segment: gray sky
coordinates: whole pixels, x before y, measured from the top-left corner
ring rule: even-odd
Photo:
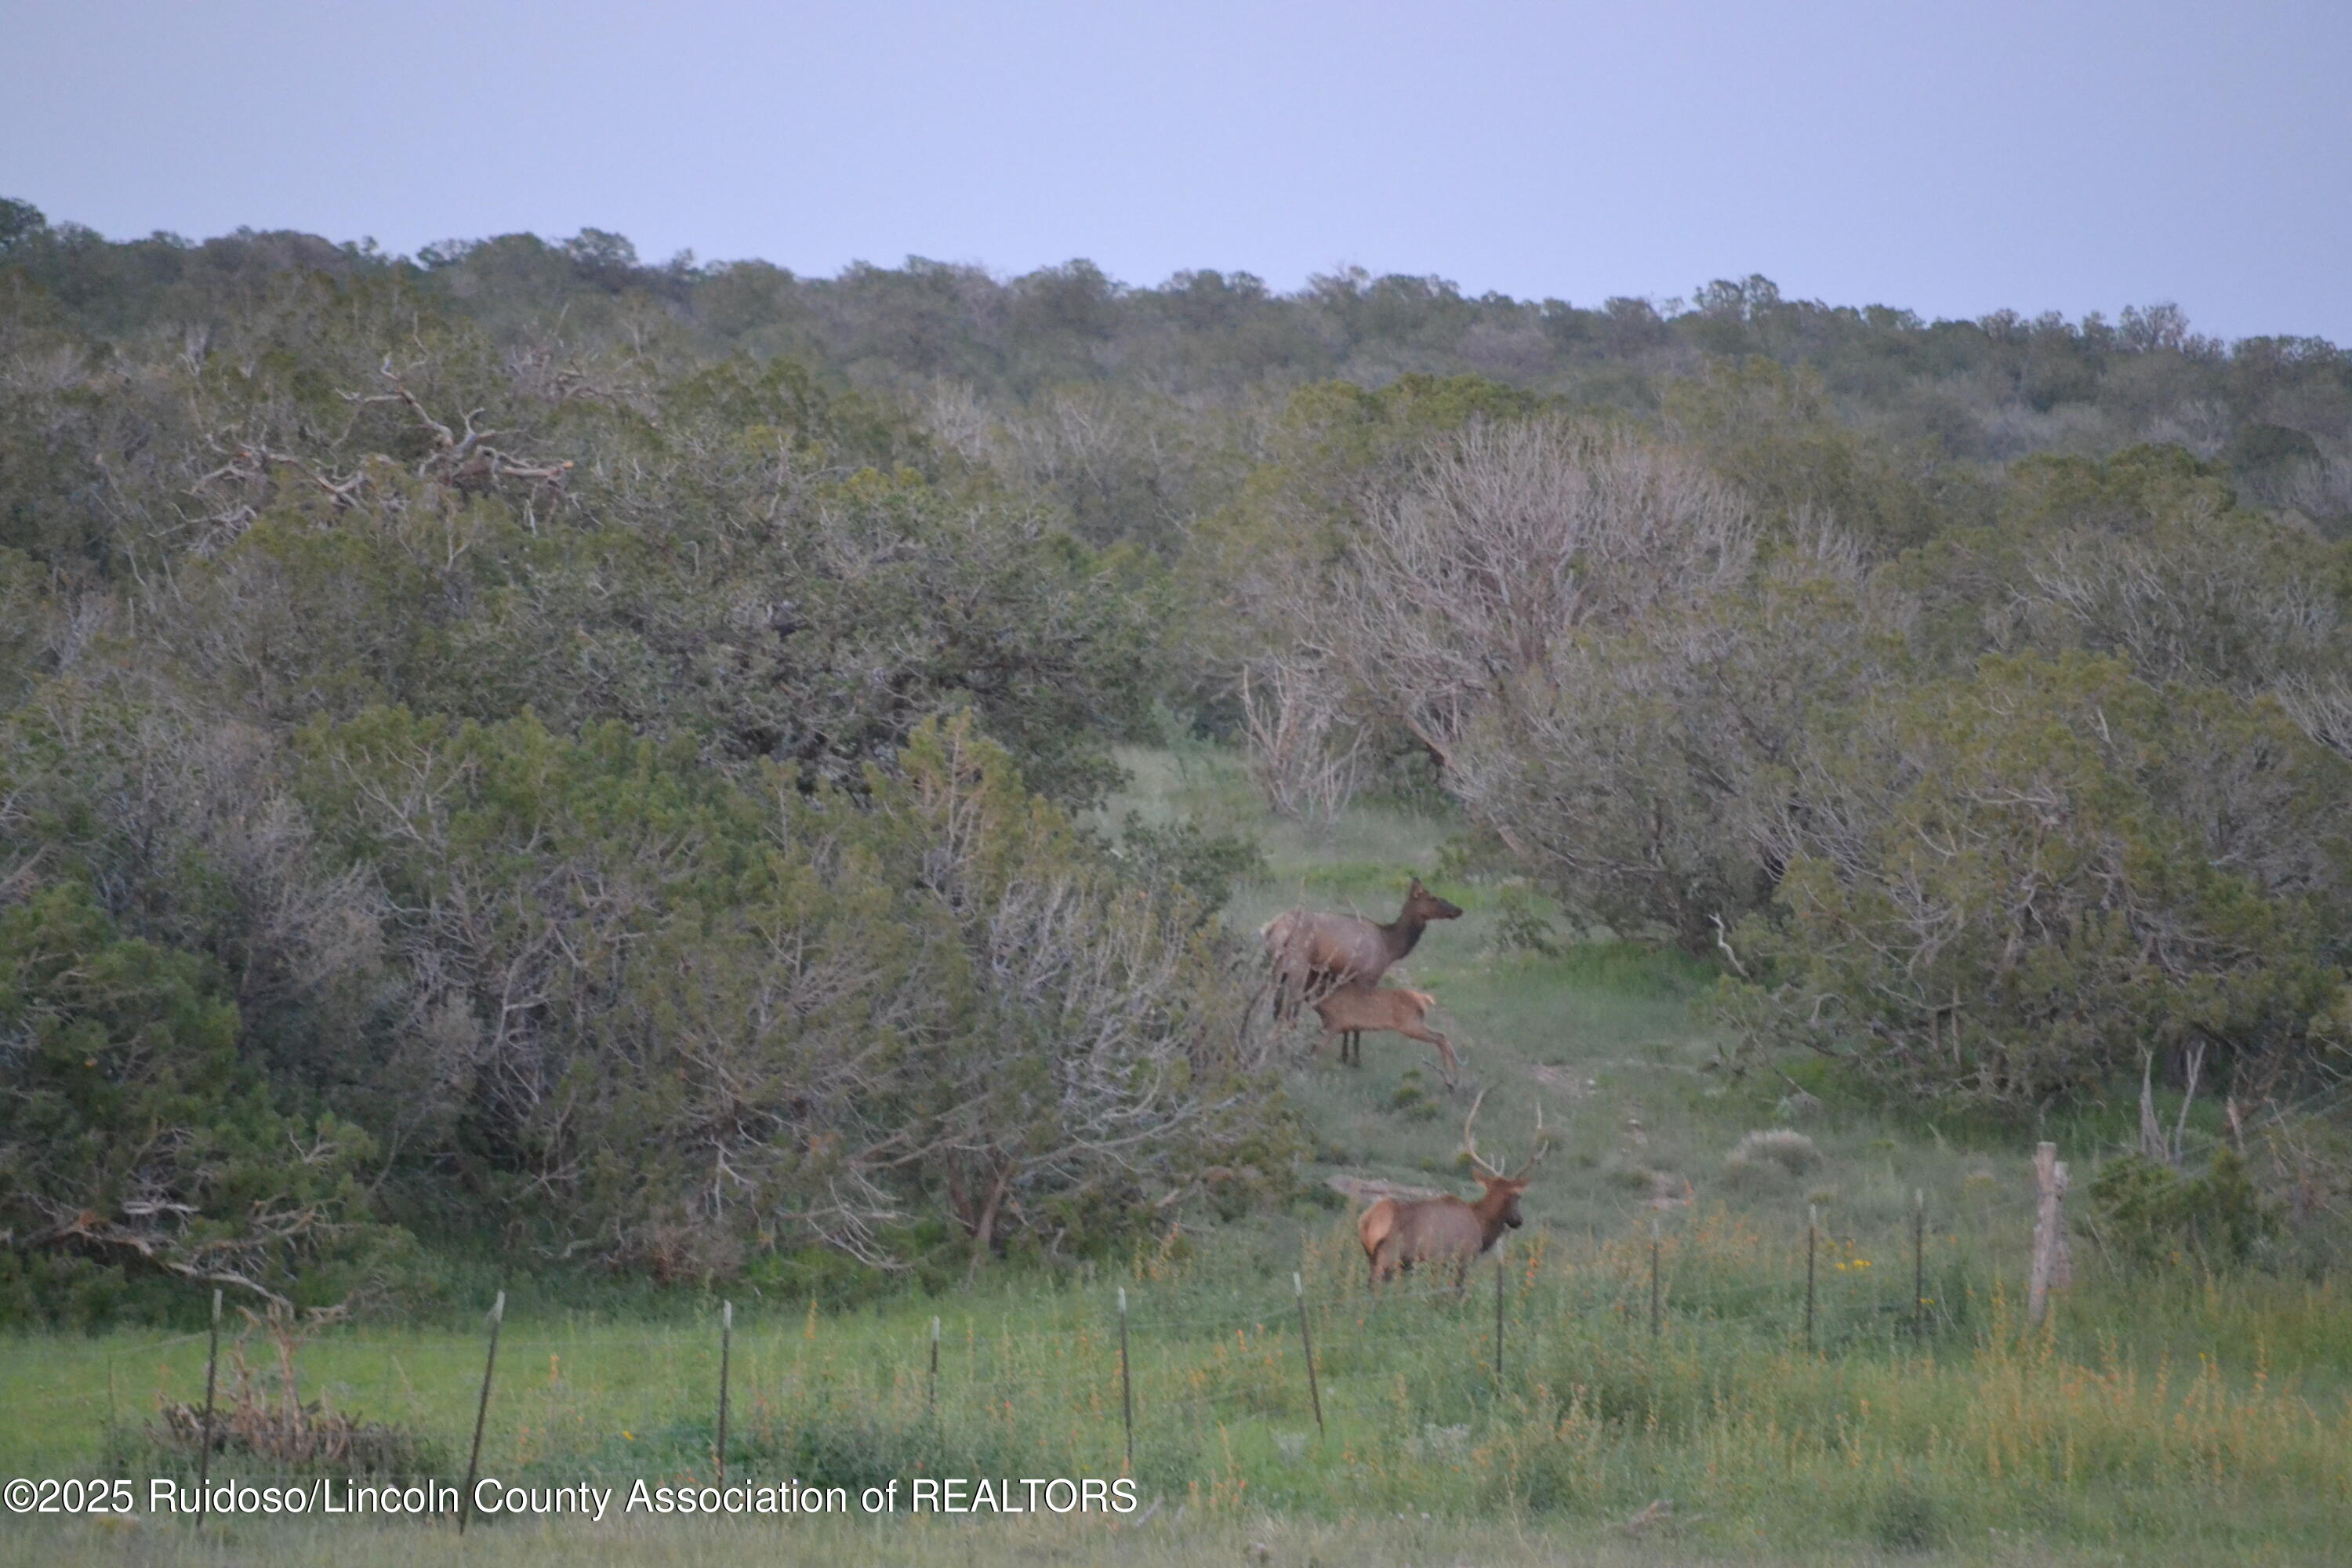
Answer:
[[[0,0],[0,190],[113,236],[289,226],[408,251],[438,237],[619,230],[647,257],[762,258],[806,273],[919,255],[1013,272],[1083,256],[1132,283],[1197,267],[1253,270],[1285,289],[1345,262],[1591,305],[1612,294],[1682,295],[1709,279],[1764,272],[1791,295],[1970,317],[1999,307],[2078,313],[2172,299],[2207,332],[2352,335],[2352,0],[1953,0],[1933,5],[1889,0],[1557,0],[1552,4],[1226,4],[612,3]]]

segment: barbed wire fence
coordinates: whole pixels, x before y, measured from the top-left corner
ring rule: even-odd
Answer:
[[[1190,1459],[1254,1422],[1286,1444],[1417,1443],[1446,1417],[1519,1398],[1549,1381],[1605,1383],[1659,1356],[1773,1352],[1825,1359],[1879,1350],[1899,1354],[1971,1321],[1962,1300],[1990,1276],[1956,1232],[1931,1237],[1923,1202],[1913,1213],[1908,1258],[1871,1258],[1853,1237],[1827,1237],[1811,1220],[1794,1237],[1716,1236],[1687,1223],[1581,1243],[1541,1234],[1499,1247],[1455,1285],[1446,1267],[1372,1287],[1349,1237],[1312,1240],[1289,1277],[1202,1277],[1144,1265],[1117,1280],[1055,1289],[991,1313],[945,1311],[883,1334],[875,1324],[718,1301],[709,1324],[643,1330],[574,1322],[557,1333],[504,1321],[503,1299],[484,1319],[484,1337],[352,1327],[292,1344],[257,1321],[230,1345],[229,1417],[173,1403],[169,1393],[191,1382],[203,1331],[114,1345],[109,1364],[131,1355],[157,1370],[158,1422],[135,1430],[122,1419],[112,1376],[101,1408],[88,1391],[17,1396],[17,1416],[53,1424],[77,1403],[101,1424],[107,1462],[124,1467],[144,1444],[150,1462],[186,1469],[302,1470],[299,1432],[360,1412],[406,1423],[420,1439],[357,1463],[367,1479],[401,1486],[465,1473],[663,1471],[693,1478],[845,1463],[807,1433],[847,1421],[902,1463],[931,1470],[983,1449],[1012,1462],[1000,1438],[1043,1436],[1097,1473],[1137,1473],[1171,1448]],[[617,1409],[612,1397],[565,1399],[562,1363],[619,1355],[673,1389],[665,1409]],[[301,1354],[331,1358],[333,1372],[303,1373]],[[541,1356],[548,1371],[531,1389],[519,1383]],[[217,1346],[202,1363],[208,1383],[222,1373]],[[447,1417],[470,1415],[470,1449]]]

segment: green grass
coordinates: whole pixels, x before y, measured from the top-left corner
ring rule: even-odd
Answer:
[[[1949,1237],[1934,1248],[1929,1322],[1914,1332],[1904,1269],[1843,1238],[1825,1251],[1815,1354],[1801,1344],[1801,1279],[1784,1238],[1712,1210],[1665,1232],[1660,1332],[1648,1326],[1647,1237],[1528,1237],[1507,1255],[1506,1376],[1492,1372],[1493,1270],[1481,1271],[1464,1299],[1428,1282],[1374,1299],[1339,1216],[1310,1227],[1301,1252],[1328,1434],[1317,1436],[1290,1290],[1236,1247],[1165,1249],[1094,1280],[1001,1279],[950,1303],[902,1300],[852,1314],[740,1312],[733,1347],[732,1474],[851,1487],[917,1475],[1108,1475],[1120,1467],[1118,1282],[1129,1289],[1138,1474],[1145,1497],[1213,1522],[1272,1514],[1335,1527],[1402,1514],[1466,1531],[1486,1521],[1562,1540],[1595,1540],[1660,1496],[1677,1500],[1689,1547],[1731,1557],[1754,1543],[1784,1552],[2033,1540],[2053,1552],[2159,1540],[2172,1555],[2323,1549],[2352,1498],[2352,1412],[2339,1382],[2346,1301],[2324,1287],[2189,1281],[2156,1299],[2112,1282],[2086,1285],[2048,1333],[2022,1331],[1988,1260]],[[485,1473],[541,1486],[710,1479],[719,1347],[715,1323],[677,1328],[521,1321],[509,1326],[485,1449]],[[17,1340],[9,1350],[6,1474],[151,1473],[160,1462],[131,1442],[111,1458],[97,1451],[110,1367],[119,1426],[202,1389],[203,1343],[121,1336]],[[478,1335],[335,1330],[303,1352],[301,1394],[408,1426],[461,1453],[480,1370]],[[2143,1352],[2118,1327],[2152,1313],[2215,1348],[2200,1357]],[[930,1307],[945,1330],[935,1408],[926,1394]],[[71,1534],[35,1521],[11,1531],[62,1547]],[[257,1479],[251,1463],[221,1462],[215,1473]]]
[[[2327,1561],[2352,1516],[2352,1305],[2336,1285],[2260,1274],[2125,1276],[2083,1249],[2082,1282],[2039,1332],[2017,1321],[2031,1213],[2030,1139],[2015,1130],[1907,1118],[1821,1089],[1827,1103],[1798,1123],[1818,1159],[1801,1173],[1727,1160],[1744,1133],[1781,1124],[1785,1081],[1723,1074],[1704,1009],[1705,968],[1626,943],[1582,943],[1549,956],[1497,950],[1498,883],[1438,879],[1466,917],[1434,928],[1406,966],[1465,1052],[1468,1079],[1449,1098],[1419,1046],[1372,1036],[1361,1071],[1301,1063],[1289,1075],[1316,1144],[1293,1207],[1223,1224],[1203,1214],[1126,1261],[1052,1277],[1001,1271],[938,1300],[908,1294],[844,1312],[738,1293],[730,1451],[735,1474],[845,1483],[913,1474],[1112,1475],[1122,1462],[1116,1291],[1129,1290],[1138,1481],[1160,1511],[1140,1527],[1058,1521],[793,1525],[811,1560],[1232,1562],[1260,1543],[1279,1562],[1826,1561]],[[709,1476],[718,1370],[716,1300],[671,1300],[658,1318],[529,1307],[507,1326],[484,1469],[530,1482]],[[16,1337],[0,1347],[0,1474],[37,1476],[169,1466],[139,1435],[160,1402],[202,1395],[202,1338],[122,1333]],[[1399,811],[1352,811],[1323,837],[1258,820],[1231,757],[1201,748],[1131,756],[1137,787],[1111,807],[1257,831],[1271,870],[1236,896],[1228,919],[1244,931],[1299,898],[1388,915],[1409,873],[1435,877],[1451,824]],[[1556,1145],[1525,1203],[1530,1224],[1506,1252],[1506,1375],[1493,1373],[1494,1267],[1462,1299],[1427,1280],[1375,1301],[1333,1175],[1378,1176],[1462,1190],[1461,1116],[1482,1087],[1481,1146],[1494,1156],[1532,1150],[1538,1111]],[[410,1325],[331,1329],[300,1355],[301,1396],[416,1430],[460,1467],[481,1368],[478,1332]],[[0,1522],[30,1554],[58,1562],[432,1559],[455,1548],[434,1528],[232,1526],[215,1538],[153,1522],[127,1529]],[[732,1561],[772,1548],[775,1526],[667,1524],[601,1532],[507,1525],[481,1532],[478,1561]],[[1803,1242],[1808,1207],[1822,1213],[1815,1348],[1803,1344]],[[1299,1342],[1291,1271],[1304,1276],[1327,1430],[1318,1435]],[[1927,1310],[1915,1310],[1910,1252],[1915,1194],[1926,1199]],[[1676,1502],[1671,1546],[1618,1529],[1657,1498]],[[2100,1130],[2071,1123],[2064,1153],[2086,1165]],[[1660,1331],[1650,1332],[1648,1268],[1654,1235],[1660,1261]],[[935,1403],[926,1377],[932,1317],[943,1330]]]
[[[22,1537],[18,1562],[52,1568],[108,1568],[129,1561],[163,1568],[239,1568],[253,1562],[331,1562],[354,1568],[488,1568],[558,1563],[569,1568],[730,1568],[797,1562],[892,1564],[894,1568],[1031,1568],[1039,1563],[1115,1563],[1135,1568],[1265,1563],[1279,1568],[1418,1568],[1430,1563],[1481,1563],[1488,1568],[1658,1568],[1662,1564],[1819,1565],[1822,1568],[1889,1568],[1965,1562],[2032,1568],[2050,1563],[2145,1568],[2145,1550],[2115,1543],[2057,1552],[2037,1537],[2001,1536],[1945,1551],[1848,1546],[1787,1553],[1752,1541],[1727,1546],[1698,1542],[1696,1530],[1648,1529],[1636,1540],[1614,1526],[1583,1530],[1533,1528],[1518,1521],[1462,1523],[1393,1517],[1332,1522],[1284,1515],[1175,1519],[1164,1512],[1139,1525],[1018,1521],[797,1522],[789,1526],[696,1522],[478,1529],[461,1539],[448,1527],[245,1525],[169,1531],[77,1526]],[[2340,1562],[2335,1552],[2265,1549],[2246,1556],[2216,1555],[2182,1542],[2163,1552],[2163,1563],[2296,1564]]]

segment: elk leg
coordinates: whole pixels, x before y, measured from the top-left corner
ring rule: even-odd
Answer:
[[[1417,1026],[1409,1026],[1395,1030],[1408,1038],[1434,1046],[1440,1054],[1445,1082],[1450,1089],[1457,1081],[1459,1063],[1447,1037],[1440,1032]]]
[[[1441,1056],[1443,1075],[1448,1089],[1454,1088],[1459,1077],[1459,1062],[1447,1037],[1441,1032],[1430,1031],[1430,1042],[1435,1045]]]

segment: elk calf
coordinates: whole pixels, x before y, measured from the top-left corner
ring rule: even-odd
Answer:
[[[1435,999],[1433,994],[1410,988],[1349,986],[1331,992],[1314,1005],[1326,1032],[1315,1049],[1316,1056],[1336,1037],[1340,1039],[1339,1061],[1349,1064],[1353,1045],[1353,1064],[1360,1068],[1360,1033],[1390,1032],[1438,1047],[1448,1085],[1457,1077],[1458,1060],[1445,1034],[1424,1026],[1423,1018]]]
[[[1465,1289],[1469,1264],[1493,1247],[1506,1228],[1518,1228],[1523,1223],[1518,1199],[1529,1185],[1533,1170],[1549,1150],[1545,1141],[1513,1177],[1478,1157],[1472,1128],[1485,1094],[1482,1089],[1465,1123],[1465,1147],[1483,1192],[1475,1204],[1450,1195],[1406,1202],[1389,1196],[1374,1203],[1359,1220],[1359,1237],[1367,1253],[1374,1286],[1422,1262],[1454,1265],[1456,1293]]]

